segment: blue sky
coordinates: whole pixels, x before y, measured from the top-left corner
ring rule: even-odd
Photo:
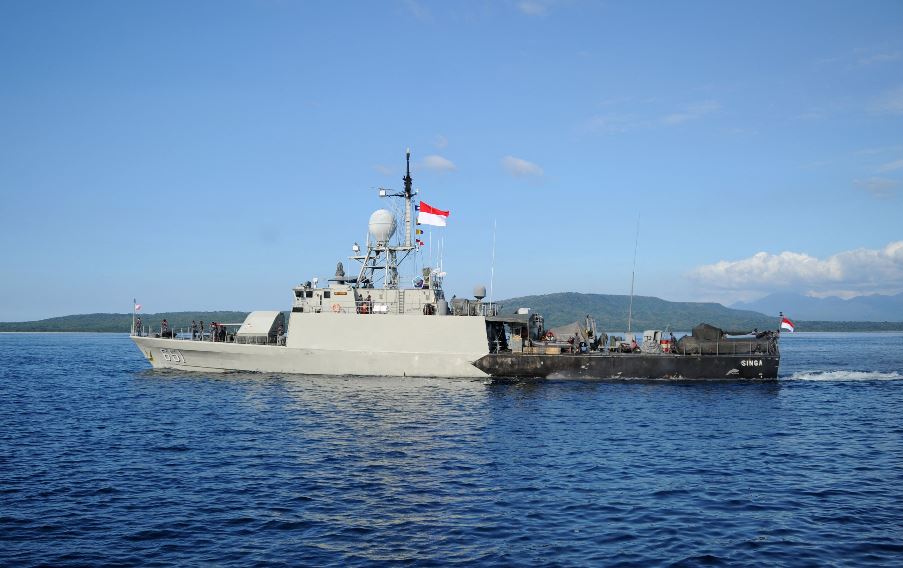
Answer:
[[[535,2],[0,2],[0,262],[0,321],[99,311],[127,312],[134,296],[150,311],[194,309],[274,309],[289,306],[291,286],[314,276],[327,279],[365,233],[378,186],[401,187],[405,147],[412,148],[415,185],[429,204],[451,210],[450,226],[443,231],[447,293],[467,296],[475,283],[489,284],[493,221],[497,224],[494,297],[561,291],[628,293],[636,222],[640,219],[636,293],[674,300],[738,301],[779,291],[848,296],[903,291],[903,10],[901,2]]]

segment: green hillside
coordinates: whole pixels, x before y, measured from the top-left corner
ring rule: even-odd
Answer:
[[[898,322],[848,321],[810,321],[794,320],[796,331],[821,332],[874,332],[897,331],[903,331],[903,322]]]
[[[27,322],[0,322],[0,332],[129,332],[131,328],[132,314],[97,313],[93,314],[72,315]],[[214,311],[212,312],[167,312],[155,314],[141,314],[142,326],[149,326],[153,329],[159,329],[160,323],[164,318],[168,320],[171,328],[177,330],[190,327],[190,322],[203,320],[205,325],[212,321],[227,323],[242,323],[249,312],[225,311]]]
[[[757,312],[731,309],[717,303],[671,302],[654,297],[634,296],[632,328],[636,330],[659,329],[688,330],[703,321],[725,329],[740,330],[777,328],[778,319]],[[513,298],[501,301],[503,312],[511,313],[519,307],[530,307],[544,316],[548,328],[584,319],[587,314],[594,316],[600,328],[611,330],[626,330],[629,300],[628,295],[586,294],[568,292]]]
[[[677,331],[687,331],[699,323],[706,322],[730,330],[773,329],[777,327],[777,318],[752,311],[731,309],[716,303],[672,302],[653,297],[638,296],[634,298],[632,328],[639,331],[647,329],[671,329]],[[529,307],[543,315],[547,326],[552,327],[582,320],[586,314],[594,316],[601,329],[612,331],[626,331],[629,295],[586,294],[567,292],[514,298],[500,301],[503,313],[512,313],[519,307]],[[28,322],[0,322],[0,332],[113,332],[126,333],[130,330],[132,314],[96,313],[58,317]],[[188,328],[192,320],[209,322],[242,323],[249,312],[231,311],[195,312],[169,312],[141,315],[143,325],[159,330],[161,320],[166,318],[173,330]],[[797,331],[903,331],[903,322],[803,321],[796,320]]]

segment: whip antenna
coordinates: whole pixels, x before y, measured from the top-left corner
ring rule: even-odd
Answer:
[[[632,329],[631,327],[632,323],[632,307],[634,295],[635,274],[638,244],[640,221],[640,215],[638,214],[636,226],[635,247],[633,261],[633,266],[631,282],[631,287],[629,303],[628,318],[628,325],[627,332],[630,333]]]
[[[490,283],[489,300],[490,310],[493,302],[494,269],[495,262],[496,240],[496,235],[497,219],[494,219],[493,226],[493,232],[492,247],[491,260]]]

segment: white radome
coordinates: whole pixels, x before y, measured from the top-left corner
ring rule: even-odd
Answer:
[[[376,241],[384,243],[389,241],[395,232],[396,228],[396,220],[394,215],[391,211],[384,209],[379,209],[372,213],[369,220],[369,232]]]

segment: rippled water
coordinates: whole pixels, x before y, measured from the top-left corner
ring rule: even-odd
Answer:
[[[191,565],[244,566],[257,563],[296,565],[423,564],[684,565],[901,565],[903,546],[903,334],[800,334],[782,337],[781,380],[765,383],[628,381],[485,384],[481,381],[240,375],[214,376],[152,372],[127,337],[119,335],[0,335],[0,565]]]

